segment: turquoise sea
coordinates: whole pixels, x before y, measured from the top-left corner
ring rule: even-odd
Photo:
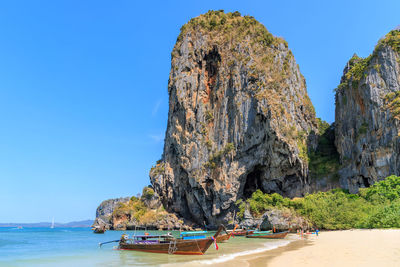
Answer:
[[[14,267],[59,266],[103,266],[107,267],[118,266],[196,266],[207,265],[211,266],[215,263],[220,263],[231,260],[237,257],[266,251],[288,244],[291,240],[258,240],[241,237],[231,238],[228,243],[220,243],[218,251],[212,245],[205,255],[197,256],[168,255],[130,251],[121,251],[113,249],[118,243],[105,244],[100,248],[98,244],[102,242],[119,239],[122,233],[132,235],[135,231],[108,231],[104,234],[95,234],[88,228],[26,228],[22,229],[12,228],[0,228],[0,266]],[[147,231],[152,234],[161,233],[167,233],[167,231]],[[173,231],[174,236],[178,236],[179,232]],[[139,234],[144,232],[136,232]]]

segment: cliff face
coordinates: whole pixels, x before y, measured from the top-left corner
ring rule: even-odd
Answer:
[[[339,173],[341,187],[349,189],[353,193],[358,191],[359,187],[368,187],[375,182],[393,174],[400,175],[400,141],[399,137],[400,101],[400,59],[399,55],[400,47],[400,34],[399,30],[394,30],[380,40],[372,55],[364,59],[354,56],[345,67],[341,83],[337,89],[336,98],[336,127],[335,131],[336,139],[336,146],[339,153],[342,167]]]
[[[169,112],[163,157],[150,172],[151,183],[167,209],[199,223],[204,222],[209,225],[215,225],[230,219],[234,202],[239,198],[248,197],[257,189],[270,193],[276,192],[289,197],[302,195],[308,189],[308,163],[307,146],[315,147],[317,128],[314,109],[307,94],[305,81],[285,40],[273,36],[258,22],[253,18],[248,16],[242,17],[238,12],[232,13],[215,12],[211,11],[192,20],[182,27],[181,32],[171,55],[172,59],[168,88],[169,96]]]

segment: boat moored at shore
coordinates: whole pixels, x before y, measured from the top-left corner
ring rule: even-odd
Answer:
[[[251,234],[245,236],[248,238],[259,238],[276,239],[282,239],[286,237],[288,235],[289,231],[280,232],[276,233],[272,233],[271,231],[258,231],[260,232],[255,232]]]

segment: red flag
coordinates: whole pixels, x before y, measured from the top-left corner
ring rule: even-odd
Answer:
[[[215,249],[218,250],[219,248],[217,244],[216,240],[213,236],[212,239],[214,241]]]

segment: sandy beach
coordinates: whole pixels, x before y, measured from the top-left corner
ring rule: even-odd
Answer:
[[[309,267],[320,266],[400,266],[400,230],[389,229],[387,230],[353,230],[339,231],[321,232],[319,236],[309,235],[302,240],[293,235],[288,238],[294,240],[289,245],[261,253],[236,258],[231,261],[223,263],[216,266],[266,266],[271,267],[294,266],[298,267],[305,266]]]

